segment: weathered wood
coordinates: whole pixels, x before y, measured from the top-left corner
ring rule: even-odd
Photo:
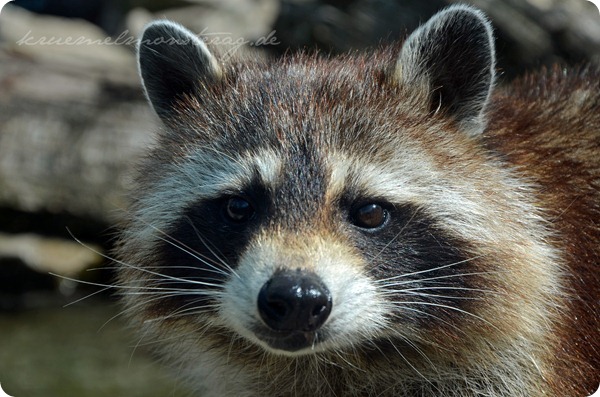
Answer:
[[[97,28],[86,22],[38,16],[7,5],[0,16],[0,206],[28,211],[64,211],[111,223],[118,217],[129,182],[128,174],[138,155],[150,144],[158,123],[143,97],[136,71],[133,43],[135,38],[120,37],[118,41],[131,45],[117,45]],[[249,2],[196,0],[197,6],[159,13],[185,23],[197,31],[207,25],[210,33],[221,32],[225,35],[204,37],[222,43],[224,38],[248,42],[268,34],[276,14],[280,14],[274,38],[283,45],[303,46],[318,43],[326,48],[339,51],[376,44],[382,36],[389,38],[401,36],[441,6],[455,0],[395,2],[287,0],[279,11],[272,0],[261,0],[253,13]],[[508,74],[515,74],[514,70],[535,69],[537,64],[558,61],[600,61],[600,15],[583,0],[489,1],[471,0],[493,18],[499,42],[501,68]],[[131,34],[135,34],[153,15],[139,11],[130,13]],[[519,67],[509,66],[506,61],[519,61]],[[62,39],[62,43],[49,44],[52,38]],[[87,43],[72,44],[78,39],[88,39]]]
[[[33,212],[38,211],[67,212],[110,223],[118,219],[123,207],[131,169],[136,159],[152,141],[153,134],[160,124],[143,97],[135,60],[135,35],[154,16],[142,10],[131,11],[128,20],[131,33],[111,38],[92,24],[82,21],[35,15],[15,7],[7,6],[0,16],[0,206]],[[159,15],[185,23],[201,31],[197,24],[207,27],[203,38],[230,54],[246,44],[266,35],[277,11],[274,0],[263,0],[256,2],[224,1],[172,10]]]
[[[469,2],[482,10],[492,19],[499,42],[499,48],[502,66],[513,74],[528,70],[536,70],[542,65],[550,65],[555,63],[574,64],[589,62],[600,64],[600,13],[594,5],[585,0],[537,0],[533,1],[507,0],[500,2],[492,2],[485,0],[470,0]],[[454,3],[459,3],[459,0],[450,0]]]
[[[512,0],[500,1],[478,0],[438,0],[424,1],[418,0],[390,1],[350,0],[286,0],[276,23],[277,35],[281,42],[280,51],[284,52],[291,48],[317,47],[327,51],[342,52],[369,47],[401,38],[441,8],[454,3],[469,3],[483,10],[493,22],[497,41],[499,68],[509,78],[523,73],[528,70],[537,70],[542,65],[557,63],[571,63],[594,62],[600,64],[600,12],[587,0]]]
[[[86,24],[54,18],[37,17],[17,9],[3,10],[0,22],[4,39],[0,53],[0,206],[32,211],[68,212],[111,223],[118,217],[119,209],[124,206],[123,197],[129,182],[127,175],[135,159],[150,142],[157,124],[155,117],[146,104],[137,78],[134,54],[130,49],[117,46],[94,44],[69,45],[65,44],[44,44],[40,38],[85,38],[91,40],[105,40],[105,34]]]

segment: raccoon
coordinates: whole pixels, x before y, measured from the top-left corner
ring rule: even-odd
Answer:
[[[139,68],[148,100],[163,122],[155,146],[141,163],[117,253],[122,298],[132,323],[168,364],[202,396],[552,396],[579,397],[591,394],[600,382],[599,280],[600,252],[600,71],[591,67],[569,70],[556,67],[497,88],[492,25],[480,11],[461,4],[442,10],[397,46],[331,58],[310,54],[289,55],[277,61],[251,60],[220,62],[197,36],[173,22],[155,21],[145,28],[139,47]]]

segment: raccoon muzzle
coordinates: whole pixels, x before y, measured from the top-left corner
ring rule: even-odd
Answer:
[[[257,301],[260,316],[269,330],[266,340],[273,348],[289,351],[296,351],[310,346],[315,342],[316,332],[326,321],[332,309],[332,295],[321,279],[314,273],[297,269],[295,270],[279,270],[264,284],[259,293]]]

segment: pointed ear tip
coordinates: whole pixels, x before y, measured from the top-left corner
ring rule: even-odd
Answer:
[[[447,23],[453,24],[459,21],[463,22],[474,30],[482,33],[480,44],[484,45],[491,55],[491,62],[493,66],[495,63],[495,46],[494,31],[492,23],[487,15],[481,10],[468,4],[457,4],[446,8],[439,13],[437,16]]]
[[[165,19],[158,19],[150,22],[145,25],[142,31],[141,37],[156,36],[163,36],[168,33],[172,34],[178,31],[184,31],[187,29],[175,22]]]
[[[491,36],[493,30],[491,21],[487,15],[481,10],[477,8],[470,5],[464,4],[457,4],[448,7],[439,13],[440,15],[444,14],[451,19],[456,18],[467,18],[478,21],[482,25],[483,25]]]
[[[144,50],[147,49],[147,45],[143,45],[144,43],[148,44],[162,37],[168,36],[168,27],[170,22],[166,20],[153,20],[144,26],[137,44],[138,49],[138,53],[140,53]]]
[[[442,12],[454,13],[469,14],[476,17],[487,21],[487,17],[485,13],[480,9],[470,5],[466,4],[455,4],[450,6],[449,6],[442,10]]]
[[[495,46],[493,26],[491,22],[485,13],[479,9],[467,4],[456,4],[445,8],[438,12],[411,34],[405,40],[401,50],[401,54],[411,50],[412,45],[421,40],[423,33],[434,31],[441,27],[458,26],[468,26],[470,30],[482,33],[480,42],[491,54],[493,64],[495,61]]]
[[[140,42],[146,41],[150,42],[157,39],[166,38],[182,39],[196,41],[202,41],[194,33],[184,26],[176,22],[166,19],[158,19],[150,22],[144,27],[140,36]]]

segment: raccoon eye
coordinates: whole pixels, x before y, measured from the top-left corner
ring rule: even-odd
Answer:
[[[386,222],[389,216],[389,212],[380,205],[372,203],[362,206],[355,210],[352,216],[352,220],[354,225],[365,229],[374,229],[383,226]]]
[[[224,214],[227,219],[236,223],[242,223],[247,221],[254,215],[255,211],[252,205],[246,200],[240,197],[232,197],[227,200],[224,205]]]

